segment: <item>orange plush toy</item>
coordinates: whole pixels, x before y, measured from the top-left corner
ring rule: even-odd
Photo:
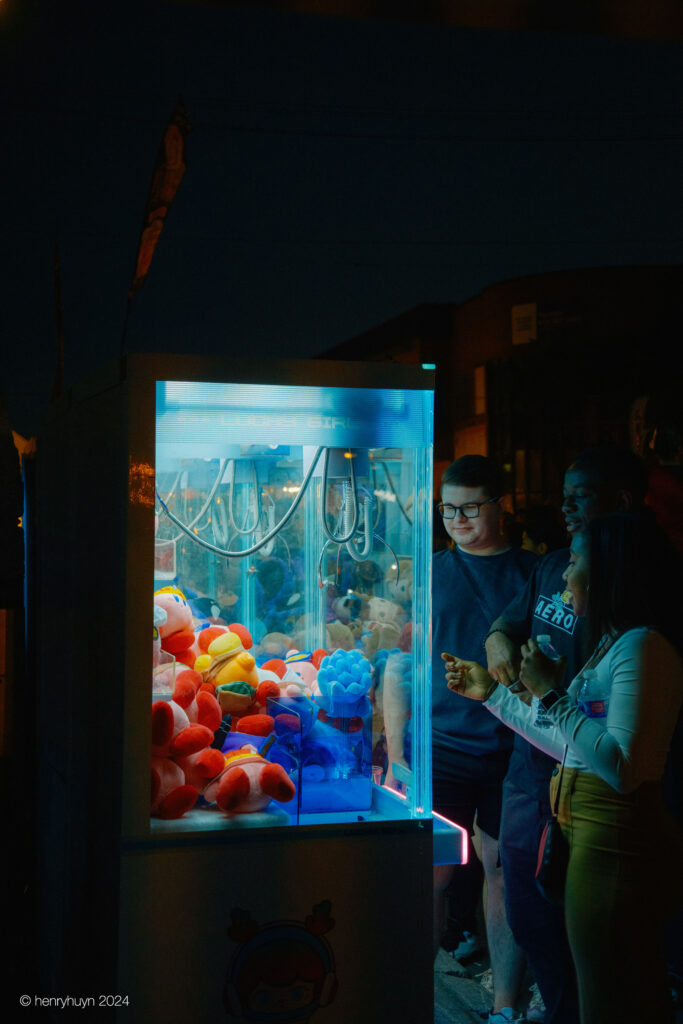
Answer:
[[[215,730],[221,722],[221,711],[213,695],[198,691],[202,676],[188,669],[178,675],[172,701],[156,701],[152,708],[152,773],[151,777],[152,815],[166,819],[180,818],[194,805],[201,790],[224,766],[223,754],[211,747]]]

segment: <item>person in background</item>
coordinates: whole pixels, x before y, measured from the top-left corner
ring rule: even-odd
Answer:
[[[651,507],[659,525],[669,537],[679,555],[683,555],[683,467],[681,460],[683,445],[680,431],[671,424],[661,423],[650,431],[645,448],[645,457],[649,468],[648,487],[646,498],[646,504]]]
[[[524,511],[522,519],[522,538],[521,545],[524,549],[529,550],[542,557],[550,552],[566,547],[566,531],[561,523],[557,509],[551,506],[543,505],[533,505]]]
[[[447,687],[443,665],[437,661],[432,670],[433,799],[435,810],[474,834],[475,820],[480,834],[483,869],[486,881],[485,922],[494,983],[494,1005],[489,1020],[495,1024],[521,1019],[514,1010],[525,962],[513,938],[506,919],[502,874],[498,853],[502,782],[508,765],[513,736],[484,709],[462,697],[454,699]],[[442,475],[439,511],[453,546],[434,554],[432,565],[432,650],[456,649],[470,652],[470,657],[479,657],[489,624],[521,589],[538,559],[531,553],[508,545],[502,533],[502,478],[495,465],[480,455],[466,455],[453,462]],[[452,881],[450,902],[466,924],[481,891],[481,869],[470,844],[468,865],[435,867],[435,955],[443,931],[445,905],[444,892]]]
[[[578,999],[574,966],[569,947],[562,908],[551,906],[536,889],[535,876],[539,840],[546,820],[550,816],[549,781],[556,762],[517,734],[504,788],[500,840],[500,854],[503,867],[508,921],[518,944],[525,952],[545,1006],[545,1024],[575,1024],[578,1019]],[[565,586],[563,576],[570,555],[565,547],[550,553],[538,562],[520,594],[492,621],[486,641],[487,668],[492,677],[507,687],[518,679],[522,644],[531,636],[548,635],[555,650],[567,659],[567,679],[572,679],[580,667],[582,655],[582,624],[563,596]],[[627,449],[605,444],[583,451],[567,469],[564,481],[562,509],[569,538],[579,535],[595,518],[618,510],[642,510],[647,482],[644,462]]]
[[[593,694],[586,693],[582,671],[565,691],[562,686],[567,659],[550,660],[532,638],[522,647],[520,680],[542,705],[548,721],[541,725],[533,710],[476,663],[445,654],[448,685],[457,693],[480,701],[493,715],[559,762],[566,755],[565,771],[555,773],[551,798],[560,786],[559,819],[570,849],[565,890],[567,932],[578,979],[581,1024],[638,1024],[674,1021],[662,948],[663,924],[683,894],[683,834],[665,808],[662,785],[667,754],[683,699],[683,662],[680,649],[680,624],[683,611],[679,582],[680,563],[665,535],[649,517],[618,514],[596,519],[572,538],[570,563],[564,574],[572,611],[586,620],[586,669],[592,669]]]

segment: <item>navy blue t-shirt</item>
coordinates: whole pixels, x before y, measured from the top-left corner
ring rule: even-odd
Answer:
[[[519,644],[525,643],[527,638],[545,634],[550,636],[553,647],[568,659],[564,681],[566,688],[584,664],[582,622],[560,598],[566,587],[562,577],[569,563],[569,549],[565,548],[550,553],[538,562],[521,592],[501,613],[506,623],[506,632]],[[548,796],[548,781],[556,762],[519,735],[515,735],[514,746],[507,777],[516,787],[529,794],[547,800]]]
[[[454,749],[464,753],[478,755],[510,750],[514,735],[479,703],[448,690],[445,679],[445,667],[440,654],[446,652],[485,664],[484,640],[492,622],[522,588],[539,559],[532,553],[516,547],[493,555],[472,555],[456,550],[443,550],[433,555],[432,568],[432,721],[434,766],[447,766],[448,752]]]

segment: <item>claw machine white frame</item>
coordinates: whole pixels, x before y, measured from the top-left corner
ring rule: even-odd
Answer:
[[[38,725],[40,741],[39,970],[48,991],[88,993],[116,1019],[166,1024],[216,1021],[417,1022],[432,1020],[432,862],[429,660],[433,374],[415,366],[308,362],[262,363],[189,357],[134,355],[83,383],[50,410],[40,439],[37,494]],[[180,818],[150,818],[151,608],[163,570],[152,569],[160,516],[174,524],[167,535],[203,535],[207,555],[195,555],[213,582],[241,544],[247,553],[234,576],[243,624],[254,633],[254,651],[294,628],[289,606],[299,604],[297,647],[331,649],[325,589],[348,555],[367,564],[374,539],[389,572],[373,577],[378,595],[402,559],[411,562],[410,629],[396,641],[395,623],[359,622],[354,641],[377,684],[377,644],[396,642],[388,659],[404,665],[401,729],[410,735],[410,753],[393,739],[384,766],[371,766],[368,743],[350,737],[338,705],[327,704],[322,682],[304,698],[315,707],[315,726],[345,743],[346,769],[297,758],[282,761],[296,785],[297,799],[254,815],[224,814],[205,798]],[[249,486],[260,494],[276,457],[296,479],[290,501],[301,518],[298,580],[274,619],[263,618],[250,589],[255,570],[251,549],[273,542],[274,513],[249,527]],[[223,527],[187,515],[188,500],[170,508],[173,485],[160,492],[163,467],[205,506],[225,485],[228,460],[229,501],[244,505],[232,524],[251,539],[232,541]],[[341,492],[352,505],[330,526],[328,488]],[[209,627],[219,609],[205,599],[194,629]],[[450,831],[448,853],[435,859],[458,861],[461,836]],[[243,484],[238,469],[245,451],[255,452]],[[344,459],[356,459],[361,499]],[[403,472],[403,495],[391,474]],[[381,724],[390,745],[389,712]],[[271,487],[282,504],[287,487]],[[291,569],[291,550],[278,560]],[[409,550],[394,550],[394,534]],[[331,685],[339,692],[340,668]],[[268,627],[285,622],[283,634]]]

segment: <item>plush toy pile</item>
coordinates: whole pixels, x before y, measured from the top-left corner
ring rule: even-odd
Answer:
[[[178,818],[197,805],[233,815],[261,810],[273,800],[287,804],[297,794],[291,776],[309,781],[330,780],[366,770],[371,758],[364,732],[371,736],[371,713],[378,682],[373,676],[372,660],[383,667],[387,651],[410,649],[410,624],[406,625],[410,580],[407,574],[402,587],[394,583],[392,599],[348,593],[330,598],[325,650],[308,651],[297,649],[306,630],[302,618],[293,626],[291,634],[267,632],[255,646],[250,632],[240,623],[224,624],[215,618],[196,619],[197,601],[191,605],[177,587],[165,587],[154,594],[155,691],[165,697],[152,705],[152,814],[162,818]],[[358,741],[348,739],[358,732]]]

